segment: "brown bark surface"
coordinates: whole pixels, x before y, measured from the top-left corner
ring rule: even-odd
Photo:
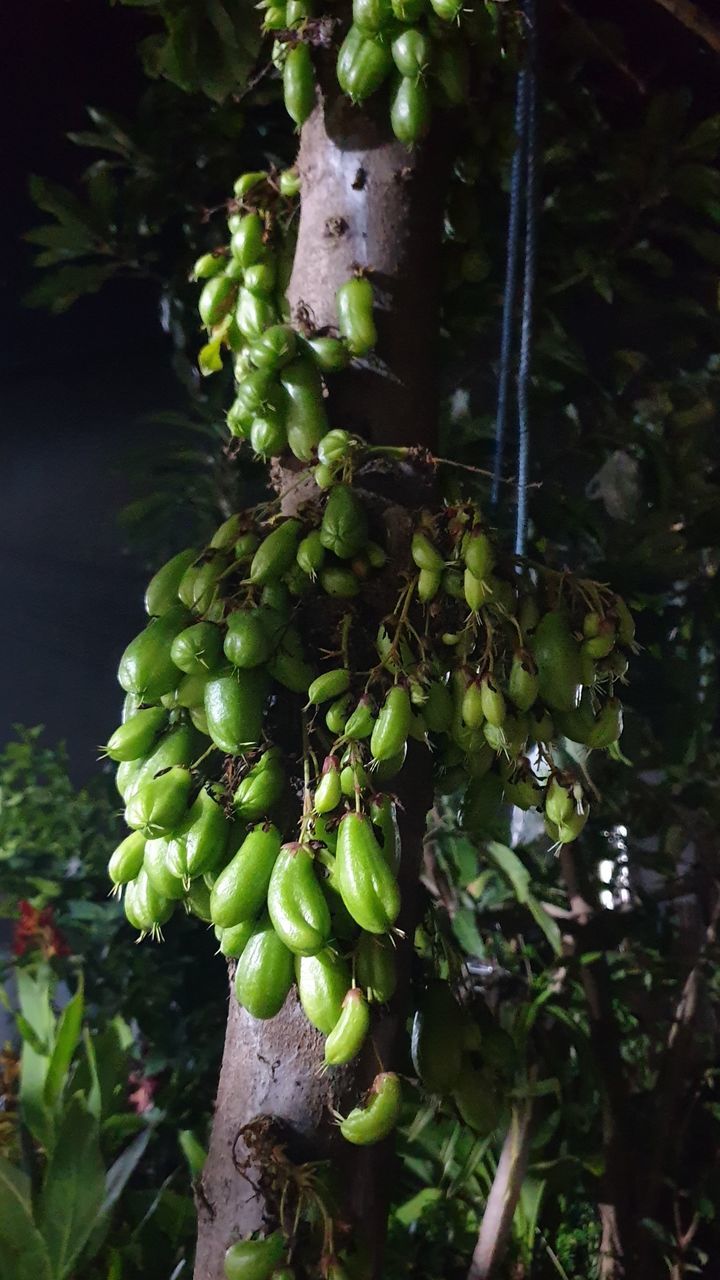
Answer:
[[[427,264],[437,273],[442,193],[433,143],[411,154],[389,136],[386,109],[379,124],[341,99],[316,111],[303,129],[299,162],[303,185],[298,242],[289,295],[295,318],[318,329],[335,326],[335,292],[357,266],[371,269],[377,304],[380,355],[331,380],[330,421],[379,442],[434,447],[436,430],[435,345],[437,330],[437,281]],[[282,1140],[294,1162],[333,1159],[333,1186],[341,1194],[340,1216],[368,1250],[371,1274],[380,1275],[389,1177],[392,1170],[392,1142],[365,1150],[351,1147],[340,1138],[330,1109],[346,1110],[357,1103],[378,1070],[396,1068],[406,1020],[411,948],[417,909],[418,873],[427,810],[432,802],[428,754],[415,747],[398,782],[403,859],[400,878],[404,906],[398,923],[406,937],[398,943],[399,989],[391,1007],[374,1017],[372,1042],[354,1064],[321,1076],[323,1038],[307,1023],[293,989],[279,1015],[268,1022],[254,1021],[230,995],[226,1040],[208,1158],[197,1193],[199,1230],[194,1280],[223,1280],[223,1256],[230,1242],[273,1224],[274,1199],[261,1146]],[[418,505],[418,483],[407,467],[383,515],[391,548],[407,542],[410,525],[407,509]],[[367,486],[382,491],[383,477]],[[392,562],[383,577],[392,579]]]

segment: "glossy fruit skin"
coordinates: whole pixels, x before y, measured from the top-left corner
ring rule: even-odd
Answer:
[[[133,831],[123,839],[113,852],[108,863],[108,873],[110,878],[115,885],[123,885],[135,879],[139,873],[142,866],[146,839],[142,831]]]
[[[235,992],[238,1000],[252,1017],[263,1020],[274,1017],[282,1007],[292,984],[293,976],[293,955],[279,938],[267,917],[257,925],[247,942],[238,961],[235,979]]]
[[[301,126],[310,115],[315,104],[315,77],[309,46],[303,42],[299,42],[289,49],[286,57],[283,73],[284,104],[288,113],[297,125]]]
[[[364,696],[359,701],[353,712],[349,716],[343,728],[343,737],[352,740],[362,740],[370,737],[376,720],[372,710],[370,699]]]
[[[412,712],[409,693],[404,686],[396,685],[389,690],[372,731],[370,746],[372,756],[379,761],[386,761],[397,755],[406,743],[411,724]]]
[[[222,650],[222,634],[217,626],[206,622],[199,622],[185,629],[176,635],[171,646],[171,657],[176,666],[187,674],[204,674],[216,667],[220,661]]]
[[[264,252],[264,234],[265,228],[263,218],[256,212],[250,212],[242,217],[237,229],[232,235],[231,244],[231,253],[240,263],[243,268],[249,267],[261,259]]]
[[[463,4],[463,0],[430,0],[431,6],[437,16],[444,21],[449,22],[455,21],[461,12]]]
[[[167,716],[164,708],[152,707],[139,710],[122,724],[111,736],[105,748],[108,756],[118,762],[128,761],[144,758],[148,755],[159,734],[167,723]]]
[[[323,547],[344,560],[351,559],[363,549],[368,537],[367,517],[361,504],[351,488],[343,484],[337,484],[331,491],[326,504],[320,530],[320,537]]]
[[[210,891],[203,878],[196,878],[191,884],[185,896],[185,904],[190,913],[207,924],[211,923],[209,904]]]
[[[210,909],[213,923],[222,928],[230,928],[256,916],[265,904],[272,871],[280,851],[281,839],[276,827],[260,825],[254,828],[245,838],[238,851],[216,879],[211,890]]]
[[[285,773],[279,752],[273,748],[265,752],[239,784],[234,795],[234,806],[236,815],[246,821],[255,821],[266,816],[281,797],[285,783]]]
[[[239,289],[237,305],[235,313],[235,320],[240,333],[248,341],[259,339],[265,330],[276,323],[279,317],[276,306],[271,299],[256,293],[243,286]]]
[[[314,799],[314,807],[317,813],[322,814],[332,812],[340,802],[342,794],[340,780],[340,776],[337,766],[337,760],[333,757],[328,757],[324,763],[322,775],[315,792]]]
[[[358,357],[368,354],[377,343],[377,332],[373,316],[373,290],[371,282],[366,277],[353,277],[340,286],[336,294],[336,303],[339,330],[351,353]],[[388,50],[387,56],[391,58]]]
[[[208,279],[201,292],[198,308],[203,324],[209,327],[219,324],[230,311],[234,305],[237,292],[237,283],[225,274],[221,274]]]
[[[195,560],[198,552],[191,547],[178,553],[155,573],[148,584],[145,595],[145,611],[152,617],[159,616],[178,604],[177,589],[187,567]]]
[[[231,674],[212,677],[205,686],[204,707],[211,738],[220,749],[228,754],[239,755],[258,744],[262,730],[263,707],[266,690],[266,681],[263,673],[239,670]]]
[[[429,130],[431,117],[431,105],[429,91],[422,80],[401,76],[396,83],[391,102],[391,125],[396,138],[407,146],[413,146],[423,138]]]
[[[568,621],[562,613],[553,611],[545,614],[540,620],[531,639],[531,648],[538,670],[538,687],[541,698],[552,710],[571,711],[577,707],[580,699],[582,680],[582,671],[579,646],[572,635]]]
[[[370,1013],[368,1005],[359,987],[351,987],[344,997],[340,1018],[326,1040],[324,1058],[325,1064],[335,1066],[345,1064],[357,1056],[368,1033],[370,1022]]]
[[[312,705],[320,705],[329,700],[337,698],[347,692],[350,686],[351,672],[345,668],[335,668],[320,675],[312,682],[308,690],[308,702]]]
[[[271,656],[272,648],[264,622],[264,615],[261,609],[234,610],[228,617],[228,626],[223,645],[223,651],[226,658],[236,667],[244,671],[265,664]]]
[[[184,896],[185,888],[182,879],[174,875],[167,863],[167,840],[162,837],[146,840],[143,864],[144,869],[153,888],[160,896],[170,900],[179,900]]]
[[[311,358],[300,356],[281,370],[280,379],[288,397],[285,421],[290,449],[299,460],[309,463],[319,442],[328,430],[328,422],[322,394],[322,383],[317,367]]]
[[[277,934],[289,949],[296,955],[313,956],[325,946],[330,934],[331,925],[329,909],[321,886],[316,876],[314,859],[310,849],[302,845],[288,844],[283,846],[274,865],[267,892],[268,913]]]
[[[368,819],[357,813],[349,813],[341,821],[338,834],[335,881],[349,913],[363,929],[371,933],[386,933],[392,926],[400,910],[400,895],[396,880],[389,868],[375,837]]]
[[[174,727],[161,737],[151,754],[141,762],[126,786],[124,798],[128,800],[140,787],[153,778],[158,773],[175,765],[189,765],[198,753],[202,740],[194,729],[185,724]]]
[[[225,1254],[224,1267],[226,1280],[269,1280],[276,1266],[280,1261],[285,1251],[285,1241],[281,1232],[277,1231],[262,1240],[239,1241],[230,1246]]]
[[[343,1001],[350,986],[350,974],[345,961],[332,950],[327,947],[313,956],[298,956],[295,960],[295,974],[300,1002],[308,1021],[327,1037],[340,1019]]]
[[[271,372],[282,367],[295,357],[297,346],[296,332],[288,325],[279,324],[270,327],[257,339],[252,343],[248,350],[249,358],[256,368],[267,370]]]
[[[443,1094],[452,1091],[459,1077],[462,1068],[463,1050],[463,1013],[446,982],[439,980],[432,982],[421,998],[413,1023],[411,1045],[413,1065],[424,1087],[430,1092]]]
[[[175,904],[157,894],[143,867],[135,880],[130,882],[126,889],[124,904],[126,916],[131,924],[143,933],[148,933],[164,924],[172,915]]]
[[[223,863],[230,834],[230,827],[220,803],[209,790],[202,788],[188,813],[183,831],[183,836],[187,874],[192,878],[213,870]]]
[[[430,540],[427,535],[420,530],[416,530],[411,540],[411,553],[414,564],[417,568],[435,573],[442,572],[445,564],[440,553]]]
[[[378,829],[381,837],[380,844],[383,855],[392,873],[397,876],[401,862],[402,850],[399,826],[397,819],[397,806],[391,795],[382,796],[378,795],[373,800],[371,804],[371,815],[374,827]]]
[[[622,733],[623,725],[623,718],[622,705],[618,699],[612,698],[607,701],[595,719],[587,744],[592,748],[607,748],[619,739]]]
[[[301,569],[314,580],[325,559],[325,550],[322,545],[319,530],[314,530],[302,539],[298,547],[296,556],[297,562]]]
[[[357,944],[354,955],[356,980],[364,990],[369,1003],[386,1003],[391,1000],[396,990],[397,980],[395,952],[391,942],[386,938],[363,932]]]
[[[412,78],[421,75],[430,64],[432,57],[432,42],[429,36],[415,26],[409,26],[394,38],[391,46],[393,59],[398,72],[403,76]]]
[[[510,699],[519,710],[527,712],[537,699],[539,683],[537,674],[531,660],[516,654],[513,658],[508,683],[508,694]]]
[[[482,708],[485,720],[490,724],[496,727],[502,725],[506,717],[506,706],[504,697],[495,680],[487,674],[483,679],[480,687]]]
[[[392,11],[390,0],[353,0],[352,13],[354,25],[365,35],[377,35],[392,22]]]
[[[393,14],[399,21],[407,23],[415,23],[426,13],[428,6],[428,0],[392,0],[392,8]]]
[[[328,336],[317,336],[307,340],[307,344],[320,371],[329,373],[341,371],[346,368],[350,360],[350,353],[347,347],[340,339]]]
[[[280,578],[290,567],[296,555],[297,545],[301,530],[300,520],[287,519],[263,539],[252,560],[249,577],[255,585],[264,585]]]
[[[142,784],[129,799],[125,812],[126,822],[133,828],[141,828],[149,838],[170,833],[181,823],[186,812],[192,781],[189,770],[181,766],[173,766],[165,772]]]
[[[219,940],[221,953],[228,958],[234,958],[239,959],[255,927],[255,921],[249,920],[243,922],[238,925],[219,930],[220,935]]]
[[[152,620],[149,625],[132,640],[125,650],[120,661],[118,672],[119,683],[126,692],[138,694],[145,700],[152,701],[173,689],[177,682],[177,669],[171,659],[170,652],[173,639],[192,619],[186,610],[179,602],[160,616]]]
[[[340,1130],[343,1137],[355,1145],[371,1145],[388,1137],[398,1123],[402,1100],[401,1084],[398,1076],[393,1073],[379,1073],[373,1082],[369,1099],[365,1107],[354,1108],[341,1123]]]

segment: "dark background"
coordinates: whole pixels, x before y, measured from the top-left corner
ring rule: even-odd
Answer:
[[[71,185],[89,157],[65,139],[65,131],[86,128],[85,104],[131,114],[143,81],[135,45],[154,24],[141,9],[113,7],[107,0],[24,0],[5,14],[1,35],[6,100],[2,113],[3,198],[0,204],[0,333],[0,412],[2,416],[3,501],[0,507],[0,654],[0,743],[10,737],[13,723],[46,724],[49,741],[67,739],[75,776],[82,780],[92,772],[97,748],[117,721],[120,701],[113,670],[126,641],[142,625],[142,593],[147,568],[128,552],[116,517],[132,495],[126,463],[150,429],[140,415],[182,403],[170,369],[170,348],[158,325],[153,287],[135,282],[113,283],[58,317],[21,307],[20,298],[31,284],[30,249],[20,236],[43,219],[26,194],[31,171]],[[629,16],[626,0],[580,0],[584,13],[619,21],[628,35],[630,63],[653,85],[691,84],[711,110],[716,90],[716,58],[652,0],[637,0]],[[638,96],[609,64],[599,73],[622,114],[639,110]],[[554,24],[568,21],[560,7],[546,5],[541,35],[552,40]]]
[[[3,68],[8,101],[2,112],[3,199],[0,205],[0,229],[4,251],[0,259],[0,408],[3,443],[3,501],[0,507],[0,654],[0,743],[11,736],[13,723],[46,724],[49,741],[67,739],[75,776],[83,780],[93,771],[97,745],[107,737],[119,717],[120,698],[113,671],[126,641],[141,626],[145,566],[126,552],[117,514],[132,495],[124,464],[148,433],[140,415],[177,404],[178,392],[169,365],[169,347],[158,323],[153,288],[135,282],[113,283],[97,296],[83,299],[60,317],[23,307],[19,301],[32,282],[30,246],[21,242],[22,233],[45,219],[30,202],[26,184],[31,171],[70,184],[89,158],[65,139],[66,130],[87,128],[86,103],[130,114],[143,80],[134,45],[148,27],[141,11],[113,8],[103,0],[26,0],[5,15]]]

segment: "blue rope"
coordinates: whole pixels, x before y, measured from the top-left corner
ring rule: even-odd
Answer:
[[[527,490],[529,471],[529,392],[533,329],[532,325],[536,256],[535,214],[536,210],[536,135],[537,93],[536,86],[537,30],[536,0],[522,0],[522,10],[526,22],[527,44],[525,62],[517,76],[515,106],[515,131],[517,140],[511,172],[505,284],[504,288],[495,437],[495,448],[491,497],[493,507],[498,504],[504,453],[513,347],[513,326],[517,278],[517,266],[522,211],[524,215],[523,265],[521,327],[516,385],[518,428],[518,461],[515,554],[522,555],[525,549],[527,522]]]
[[[513,342],[513,323],[516,287],[517,262],[520,233],[520,216],[526,163],[524,122],[526,113],[526,73],[522,69],[517,76],[515,103],[515,124],[516,144],[511,167],[509,216],[506,255],[506,269],[503,302],[497,407],[496,413],[494,462],[491,498],[493,507],[498,503],[502,472]]]
[[[515,551],[518,556],[524,555],[527,532],[527,490],[529,475],[529,403],[530,369],[533,338],[533,310],[536,262],[536,199],[537,177],[536,152],[537,116],[536,57],[537,49],[536,0],[525,0],[524,7],[528,24],[528,62],[525,74],[527,78],[525,126],[526,171],[525,180],[525,226],[521,332],[517,382],[518,429],[518,459]]]

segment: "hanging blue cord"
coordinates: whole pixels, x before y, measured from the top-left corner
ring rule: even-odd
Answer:
[[[496,420],[493,477],[491,496],[492,505],[496,506],[499,499],[507,417],[508,399],[512,358],[514,308],[515,304],[517,261],[521,222],[521,207],[526,166],[525,141],[526,93],[526,73],[522,69],[517,75],[515,105],[515,127],[516,143],[511,168],[509,213],[506,258],[506,270],[503,303]]]
[[[527,489],[529,474],[529,393],[533,327],[532,323],[536,254],[535,214],[536,210],[536,102],[537,21],[536,0],[520,0],[526,27],[525,63],[517,75],[515,106],[516,145],[511,172],[505,284],[504,288],[495,436],[495,447],[491,498],[493,506],[498,504],[503,465],[513,351],[514,312],[517,283],[517,265],[522,213],[523,229],[523,265],[521,327],[516,385],[518,427],[517,498],[515,539],[516,554],[524,555],[527,523]]]
[[[535,224],[537,175],[536,156],[537,113],[536,61],[537,49],[536,0],[526,0],[523,5],[528,27],[528,40],[525,99],[525,151],[526,155],[524,265],[522,293],[522,317],[517,382],[518,446],[517,499],[515,548],[516,555],[524,555],[527,531],[527,489],[529,477],[529,404],[530,369],[533,337],[533,311],[536,259],[536,228]]]

